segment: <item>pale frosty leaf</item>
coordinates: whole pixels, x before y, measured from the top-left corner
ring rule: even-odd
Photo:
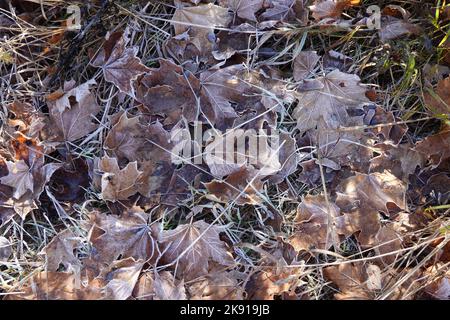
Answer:
[[[10,241],[6,238],[2,236],[0,236],[0,261],[4,261],[8,260],[12,253],[12,247]],[[0,209],[1,211],[1,207]]]
[[[238,17],[252,21],[256,21],[255,13],[260,10],[263,6],[265,0],[221,0],[220,3],[223,3],[224,6],[228,6]]]
[[[81,243],[82,239],[76,236],[69,230],[65,230],[54,237],[48,245],[42,250],[41,254],[46,255],[47,265],[47,269],[50,271],[57,271],[61,264],[65,267],[66,271],[72,271],[76,272],[81,266],[81,264],[77,257],[74,255],[74,251],[79,244]]]
[[[231,272],[223,271],[214,273],[210,274],[205,277],[187,286],[191,301],[192,300],[243,300],[243,290],[234,276]]]
[[[314,5],[310,6],[310,11],[312,11],[312,15],[315,20],[321,20],[325,18],[339,18],[342,12],[346,9],[351,6],[360,2],[359,0],[315,0]]]
[[[293,72],[294,78],[297,82],[304,79],[311,75],[314,68],[318,62],[320,58],[316,51],[301,51],[294,60],[293,68],[294,68]]]
[[[19,199],[29,190],[33,192],[34,188],[34,180],[33,175],[31,170],[24,160],[20,160],[15,162],[6,161],[9,173],[7,176],[0,178],[0,182],[3,184],[14,188],[14,192],[13,195],[15,199]]]
[[[160,273],[155,274],[155,279],[153,284],[154,286],[154,291],[155,295],[154,300],[187,300],[185,289],[183,281],[177,281],[171,273],[167,271],[163,271]]]
[[[382,16],[381,28],[379,31],[379,36],[381,41],[385,42],[389,40],[393,40],[403,36],[415,35],[420,33],[422,29],[417,25],[415,25],[403,19],[399,19],[391,16]]]
[[[158,230],[158,225],[156,224],[152,227],[148,225],[145,214],[137,212],[125,212],[120,217],[98,213],[91,216],[91,221],[92,227],[90,233],[89,239],[95,249],[93,253],[92,258],[102,264],[107,265],[119,257],[128,258],[130,257],[139,260],[148,261],[149,259],[156,258],[158,250],[156,241]]]
[[[232,264],[233,260],[230,254],[225,247],[225,243],[221,241],[219,237],[220,227],[216,226],[211,226],[205,222],[201,220],[188,224],[181,224],[175,229],[161,232],[159,240],[165,249],[163,259],[169,263],[176,262],[177,271],[186,279],[191,279],[208,273],[208,267],[211,260],[225,266]]]
[[[316,79],[320,87],[310,90],[297,92],[297,96],[299,100],[299,104],[293,113],[297,120],[297,125],[300,130],[304,131],[315,127],[320,119],[323,119],[328,127],[335,128],[346,125],[349,120],[349,116],[347,112],[348,108],[359,108],[364,103],[369,101],[365,95],[366,89],[360,83],[360,79],[357,75],[348,74],[335,70],[324,76]]]
[[[105,295],[105,299],[112,300],[127,300],[132,294],[139,277],[139,275],[144,264],[144,262],[140,261],[136,261],[132,258],[128,258],[120,261],[116,261],[109,266],[109,270],[101,275],[101,278],[104,278],[108,282],[104,288]]]
[[[208,32],[215,27],[224,26],[228,25],[229,18],[228,9],[212,4],[207,4],[191,7],[177,8],[172,18],[172,23],[174,26],[176,36],[191,28],[199,29],[206,32]]]

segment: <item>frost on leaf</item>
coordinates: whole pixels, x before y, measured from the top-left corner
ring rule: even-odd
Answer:
[[[171,263],[176,269],[178,273],[186,279],[191,279],[208,273],[210,263],[215,262],[221,265],[228,266],[232,264],[233,260],[224,243],[219,239],[219,233],[222,231],[220,227],[209,224],[201,220],[192,223],[183,224],[172,230],[162,231],[160,234],[159,241],[163,248],[164,253],[163,258],[166,263]]]
[[[122,92],[134,97],[133,82],[140,75],[150,70],[140,62],[142,61],[136,56],[138,52],[138,47],[126,47],[127,43],[126,36],[119,32],[111,34],[104,44],[103,47],[91,63],[94,67],[101,67],[106,81],[111,82]]]
[[[360,80],[358,76],[341,72],[336,69],[325,76],[316,79],[318,88],[311,90],[299,91],[295,94],[299,100],[299,105],[293,113],[297,120],[297,126],[302,131],[314,128],[321,118],[324,120],[326,125],[331,128],[336,128],[347,125],[349,117],[347,111],[351,108],[361,108],[362,104],[369,101],[365,95],[366,89],[360,84]]]

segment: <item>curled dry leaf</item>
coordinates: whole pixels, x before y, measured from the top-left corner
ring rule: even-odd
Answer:
[[[149,71],[149,68],[142,64],[140,59],[136,56],[139,48],[137,47],[126,48],[127,40],[121,31],[111,34],[104,44],[103,47],[90,64],[96,67],[101,67],[106,81],[111,82],[122,92],[134,97],[133,82],[140,75]]]
[[[147,219],[142,212],[124,212],[120,217],[96,213],[91,216],[91,222],[92,226],[90,231],[89,240],[95,250],[92,253],[91,258],[101,265],[108,265],[120,257],[124,258],[134,258],[135,260],[152,261],[158,257],[158,246],[156,240],[158,236],[158,225],[154,223],[151,227],[147,222]]]
[[[216,201],[227,203],[232,202],[239,205],[250,204],[254,205],[262,202],[262,200],[258,194],[261,190],[263,186],[262,177],[257,176],[257,171],[248,169],[244,167],[232,173],[224,181],[215,180],[205,184],[211,198]]]
[[[104,299],[111,300],[126,300],[131,297],[137,282],[144,263],[143,261],[136,261],[132,258],[129,258],[113,262],[106,271],[103,271],[100,278],[107,282],[102,291],[105,293]]]
[[[316,79],[318,88],[311,90],[297,92],[296,95],[299,100],[299,104],[293,113],[297,120],[297,127],[302,131],[314,128],[320,119],[324,120],[326,125],[331,128],[337,128],[341,126],[345,126],[349,121],[349,117],[347,110],[351,108],[361,108],[362,104],[369,101],[365,95],[366,89],[360,84],[360,80],[358,76],[341,72],[336,69],[325,76]]]
[[[172,230],[162,231],[160,234],[159,241],[162,246],[164,254],[162,259],[166,262],[174,265],[178,273],[188,280],[208,274],[208,268],[211,261],[215,262],[221,265],[226,266],[233,264],[233,260],[224,243],[219,239],[219,233],[222,231],[220,227],[214,225],[210,225],[202,220],[193,223],[185,224],[181,224]]]
[[[137,182],[142,172],[137,169],[137,162],[129,162],[126,167],[122,169],[120,169],[116,158],[111,158],[106,155],[99,162],[99,170],[103,172],[101,183],[102,193],[102,199],[114,202],[118,200],[125,200],[129,197],[135,194],[138,190]]]
[[[59,142],[72,142],[83,137],[96,129],[98,125],[92,122],[95,115],[99,113],[100,108],[93,93],[89,90],[89,86],[95,82],[92,80],[77,87],[74,87],[75,83],[71,82],[66,83],[65,87],[63,92],[47,97],[50,118],[50,122],[47,127],[47,130],[53,133],[52,140]]]

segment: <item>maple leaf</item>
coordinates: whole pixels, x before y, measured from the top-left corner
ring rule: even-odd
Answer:
[[[18,127],[18,129],[28,137],[36,137],[39,135],[40,131],[44,129],[45,125],[45,116],[34,108],[31,104],[15,101],[8,106],[8,110],[15,115],[14,119],[8,119],[8,124],[11,126]]]
[[[297,127],[302,131],[314,128],[322,117],[327,127],[333,128],[337,128],[341,126],[345,126],[349,120],[349,116],[347,112],[350,108],[361,108],[361,104],[369,101],[365,95],[366,89],[360,85],[360,79],[358,76],[341,72],[337,69],[324,76],[316,79],[318,88],[311,90],[297,92],[296,95],[299,100],[299,104],[293,113],[297,120]]]
[[[76,272],[80,270],[81,264],[78,258],[74,255],[74,251],[80,243],[82,239],[79,237],[77,237],[68,229],[61,232],[54,237],[40,253],[46,255],[47,267],[48,271],[57,271],[60,267],[61,263],[64,267],[66,272]]]
[[[153,282],[155,296],[153,300],[187,300],[184,284],[184,281],[177,281],[173,275],[168,271],[163,271],[163,272],[155,274],[154,284]]]
[[[29,190],[33,192],[34,190],[34,184],[33,175],[29,166],[25,162],[24,160],[20,160],[15,162],[6,161],[9,173],[7,176],[0,178],[0,182],[5,185],[13,187],[14,189],[13,197],[16,199],[19,199]]]
[[[120,169],[116,158],[111,158],[106,155],[99,162],[99,170],[103,172],[101,185],[102,191],[102,199],[114,202],[118,200],[125,200],[129,197],[135,194],[138,190],[137,182],[142,172],[137,169],[137,162],[129,162],[126,167],[122,169]]]
[[[161,231],[159,241],[164,249],[163,259],[168,263],[176,263],[176,270],[185,277],[184,278],[189,280],[208,273],[208,269],[210,261],[226,266],[233,264],[233,260],[230,254],[225,247],[225,243],[220,240],[219,234],[223,229],[217,226],[211,226],[202,220],[187,224],[180,224],[174,230]]]
[[[104,44],[103,47],[91,63],[94,67],[101,67],[106,81],[113,83],[120,91],[134,97],[133,81],[140,75],[149,71],[150,69],[143,65],[137,55],[139,48],[137,47],[126,48],[127,40],[122,32],[116,32],[111,34]]]
[[[387,171],[382,173],[372,173],[368,175],[358,173],[354,176],[346,179],[339,184],[336,192],[337,196],[336,203],[348,220],[347,227],[353,232],[360,231],[357,237],[360,242],[363,246],[371,246],[378,243],[377,239],[377,235],[381,228],[379,211],[389,216],[390,210],[397,209],[405,210],[404,196],[406,191],[406,184]]]
[[[133,258],[136,260],[141,260],[146,261],[157,258],[158,247],[156,241],[158,233],[158,225],[156,224],[149,226],[146,218],[143,213],[135,212],[125,212],[119,217],[97,213],[91,215],[91,227],[89,239],[95,249],[92,256],[94,260],[102,265],[108,265],[119,257],[126,258]]]
[[[333,245],[339,244],[339,235],[349,236],[353,233],[349,230],[348,223],[344,217],[340,215],[340,209],[332,202],[328,203],[323,195],[313,196],[308,195],[304,198],[297,210],[297,214],[294,221],[296,226],[294,235],[289,239],[289,243],[298,251],[302,250],[317,249],[322,249],[327,250]]]
[[[258,11],[263,8],[264,0],[221,0],[219,3],[222,5],[226,6],[234,12],[238,17],[252,21],[257,21],[255,14]]]
[[[194,106],[198,103],[196,97],[200,91],[200,83],[198,79],[189,72],[184,72],[183,68],[168,60],[159,59],[159,68],[150,68],[148,73],[138,79],[136,83],[136,100],[144,104],[146,113],[155,114],[163,114],[167,116],[165,123],[177,123],[182,113],[188,121],[192,121],[196,120],[197,111]]]
[[[250,204],[257,204],[262,202],[262,200],[258,194],[263,186],[262,177],[255,177],[256,171],[243,167],[229,175],[224,181],[214,180],[211,182],[204,184],[210,194],[209,197],[216,201],[227,203],[232,202],[239,205]]]
[[[83,137],[97,128],[97,125],[92,122],[92,118],[100,112],[100,107],[97,103],[95,96],[88,89],[89,85],[94,82],[90,81],[78,87],[69,89],[75,83],[66,83],[65,92],[67,93],[55,99],[52,97],[47,99],[51,124],[47,125],[50,131],[56,131],[54,136],[50,139],[60,142],[65,141],[72,142]]]
[[[200,29],[204,32],[208,33],[215,27],[225,27],[228,23],[230,19],[227,9],[210,3],[210,4],[189,7],[177,8],[172,18],[172,23],[174,26],[175,34],[178,35],[186,31],[190,28]]]
[[[293,65],[293,74],[295,81],[299,81],[303,80],[312,74],[312,72],[317,63],[319,62],[320,58],[316,51],[303,51],[298,54],[294,60]]]

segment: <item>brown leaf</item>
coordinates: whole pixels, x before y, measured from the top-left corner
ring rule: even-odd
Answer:
[[[299,81],[303,80],[311,75],[320,58],[316,51],[301,51],[294,60],[293,67],[293,74],[295,81]]]
[[[47,127],[51,131],[55,131],[55,134],[52,138],[53,141],[63,142],[64,141],[72,142],[83,137],[97,128],[98,125],[92,122],[93,117],[100,112],[100,107],[97,103],[95,96],[88,89],[89,85],[94,82],[89,81],[76,88],[69,88],[74,84],[66,83],[69,87],[65,89],[65,94],[55,100],[48,100],[48,104],[50,113],[50,118],[51,124]]]
[[[378,244],[377,235],[381,227],[379,212],[381,212],[388,216],[393,209],[405,209],[404,197],[406,190],[406,184],[387,171],[382,172],[384,173],[361,174],[351,177],[341,182],[336,191],[337,195],[336,203],[347,218],[349,231],[355,232],[360,231],[357,237],[362,246],[372,246]]]
[[[268,8],[261,14],[261,18],[265,20],[272,20],[286,22],[292,22],[297,20],[301,21],[302,24],[306,24],[308,12],[304,6],[306,1],[300,0],[271,0],[266,2],[268,3]]]
[[[98,54],[91,63],[94,67],[101,67],[106,81],[113,83],[120,91],[134,97],[133,82],[140,75],[149,71],[150,69],[143,65],[137,55],[139,48],[137,47],[126,48],[127,40],[121,32],[117,32],[109,36],[109,37]]]
[[[80,237],[76,237],[71,231],[67,229],[56,235],[47,245],[40,253],[46,256],[47,266],[47,270],[54,272],[58,270],[61,264],[65,267],[65,272],[80,272],[81,264],[78,258],[74,255],[74,251],[79,245],[82,240]]]
[[[208,4],[206,5],[193,6],[191,7],[177,8],[172,18],[172,23],[174,26],[176,36],[191,28],[199,29],[208,32],[214,28],[219,26],[226,27],[229,21],[228,9],[212,4]]]
[[[154,300],[187,300],[184,284],[184,281],[177,281],[173,275],[168,271],[162,271],[160,274],[156,273],[154,283],[153,283],[155,295]]]
[[[137,282],[144,263],[143,261],[136,261],[132,258],[129,258],[113,262],[107,271],[103,271],[101,276],[107,283],[105,287],[103,288],[105,295],[104,299],[111,300],[126,300],[131,297]]]
[[[138,190],[137,182],[142,172],[137,169],[137,162],[129,162],[126,167],[122,169],[120,169],[116,158],[111,158],[106,155],[99,161],[99,170],[103,172],[101,185],[102,189],[102,199],[114,202],[118,200],[125,200],[136,193]]]
[[[226,6],[235,14],[240,18],[256,22],[256,18],[255,13],[263,8],[264,0],[222,0],[218,2],[223,6]]]
[[[29,189],[32,193],[34,189],[34,182],[33,175],[29,167],[24,160],[20,160],[15,162],[7,161],[6,162],[8,169],[9,174],[7,176],[0,178],[0,182],[5,185],[13,187],[14,189],[13,197],[16,199],[20,199]]]
[[[190,300],[243,300],[243,290],[239,285],[237,280],[231,273],[226,271],[221,272],[217,272],[206,276],[205,278],[188,285],[188,291],[190,296]]]
[[[163,260],[167,263],[174,263],[178,273],[188,280],[207,274],[210,261],[213,261],[221,265],[227,266],[233,264],[233,260],[230,254],[225,247],[225,243],[220,240],[219,234],[222,230],[219,226],[210,225],[202,220],[187,224],[180,224],[174,230],[161,231],[159,241],[164,249]]]
[[[154,223],[151,227],[147,222],[147,219],[143,213],[135,212],[125,212],[119,217],[97,213],[91,215],[91,221],[92,227],[90,233],[89,239],[95,249],[92,255],[92,259],[102,265],[108,265],[120,257],[124,258],[133,258],[137,260],[147,261],[152,259],[156,259],[158,254],[158,248],[156,240],[158,233],[158,225]]]
[[[297,92],[296,95],[299,100],[299,106],[294,110],[294,115],[297,120],[297,127],[302,131],[314,128],[322,117],[327,126],[331,128],[337,128],[341,126],[345,126],[349,120],[349,116],[347,112],[350,108],[361,108],[361,104],[369,101],[365,95],[366,89],[360,85],[360,80],[358,76],[350,74],[343,73],[335,69],[324,77],[320,77],[316,79],[319,85],[319,89],[310,90],[302,92]]]
[[[239,205],[250,204],[257,204],[262,202],[262,200],[258,194],[261,190],[263,186],[262,177],[255,176],[256,172],[243,167],[229,175],[224,181],[214,180],[209,183],[204,183],[213,200],[226,203],[233,202]]]
[[[403,36],[415,35],[419,34],[423,30],[419,26],[411,23],[404,19],[400,19],[390,16],[382,16],[381,24],[381,28],[378,33],[381,41],[385,42],[389,40],[393,40]]]
[[[2,236],[0,236],[0,261],[7,261],[11,255],[12,253],[12,246],[9,240],[6,238]]]
[[[431,110],[433,114],[442,114],[446,115],[450,114],[450,76],[444,79],[443,79],[438,82],[436,92],[424,91],[424,97],[425,103]]]
[[[434,135],[427,137],[423,140],[416,143],[415,149],[419,152],[423,154],[428,157],[433,168],[440,167],[445,168],[449,168],[450,150],[450,128],[444,127],[440,132]]]
[[[312,15],[315,20],[321,20],[325,18],[339,18],[344,10],[354,5],[358,5],[360,2],[360,0],[315,0],[314,4],[308,8],[313,12]]]

